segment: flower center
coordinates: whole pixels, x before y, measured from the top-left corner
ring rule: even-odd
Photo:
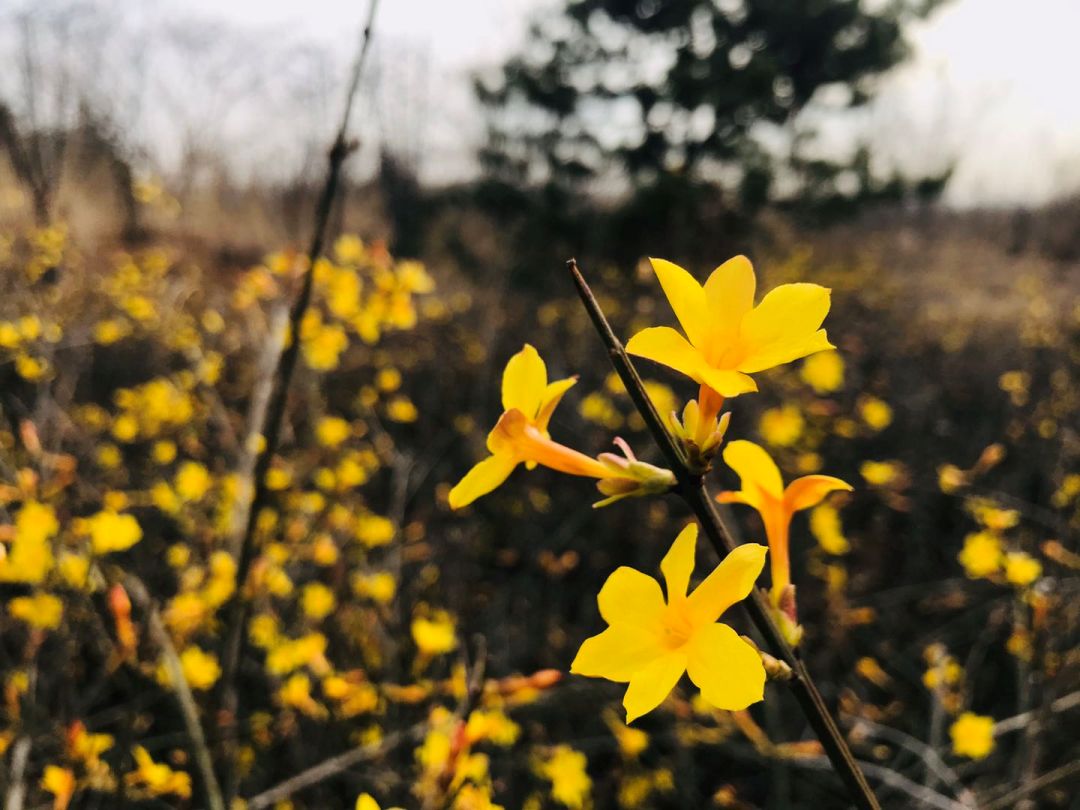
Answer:
[[[669,605],[663,618],[663,643],[670,650],[678,649],[687,643],[693,631],[693,627],[685,611],[680,609],[681,605]]]

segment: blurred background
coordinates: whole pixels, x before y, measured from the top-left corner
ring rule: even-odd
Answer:
[[[686,685],[631,730],[622,723],[619,685],[565,675],[581,641],[603,629],[594,597],[613,568],[627,564],[651,574],[688,515],[676,498],[627,501],[596,512],[588,482],[521,469],[501,489],[459,514],[448,510],[446,492],[484,453],[506,360],[527,342],[539,348],[552,378],[581,375],[551,423],[553,437],[594,456],[620,435],[647,461],[660,459],[610,367],[562,267],[575,255],[620,336],[674,320],[645,257],[675,260],[700,278],[738,252],[754,260],[761,290],[796,280],[832,287],[831,352],[762,375],[760,394],[733,399],[731,434],[766,445],[788,479],[817,471],[844,477],[856,490],[795,521],[793,551],[808,663],[886,807],[1078,808],[1078,536],[1080,501],[1080,108],[1074,103],[1080,6],[1071,0],[485,0],[386,0],[379,7],[352,121],[356,144],[333,208],[311,309],[299,325],[300,360],[253,536],[243,535],[262,424],[289,306],[300,290],[319,192],[368,8],[365,3],[174,0],[0,1],[0,555],[0,783],[6,808],[213,807],[215,787],[233,807],[351,808],[365,791],[385,807],[845,807],[845,797],[791,697],[778,686],[750,713],[714,712]],[[639,363],[660,412],[679,409],[697,390],[665,369]],[[737,506],[731,514],[745,539],[763,540],[758,518]],[[711,486],[735,489],[738,480],[720,464]],[[716,563],[702,548],[698,573]]]

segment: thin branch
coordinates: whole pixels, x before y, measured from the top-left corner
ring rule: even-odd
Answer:
[[[31,740],[29,736],[21,736],[12,747],[10,774],[8,781],[8,792],[4,810],[23,810],[26,792],[25,772],[31,749]]]
[[[340,125],[329,153],[325,181],[315,211],[313,235],[307,255],[308,261],[300,293],[289,314],[289,343],[280,354],[275,371],[273,391],[258,433],[266,440],[253,469],[253,493],[244,531],[239,546],[237,565],[237,591],[227,612],[227,636],[224,654],[220,692],[223,715],[229,725],[235,725],[238,705],[236,682],[242,652],[248,608],[245,584],[256,555],[255,538],[258,516],[269,499],[266,476],[280,443],[289,389],[298,361],[300,346],[300,326],[311,302],[316,264],[322,253],[329,229],[330,215],[339,188],[344,161],[355,146],[348,141],[348,129],[355,98],[371,44],[373,24],[380,0],[371,0],[356,58],[352,67]],[[225,757],[225,767],[230,776],[226,783],[226,795],[230,798],[237,792],[232,778],[235,771],[230,750]],[[278,341],[283,336],[276,334],[271,338]]]
[[[184,674],[181,661],[156,604],[141,581],[132,575],[127,575],[124,580],[125,588],[146,613],[151,637],[162,650],[163,661],[180,709],[187,734],[194,750],[194,759],[203,782],[209,810],[225,810],[226,806],[213,767],[213,761],[199,717],[199,711],[189,684]]]
[[[702,477],[689,471],[679,447],[668,431],[646,392],[642,381],[574,260],[570,259],[567,265],[582,301],[608,352],[615,369],[678,480],[678,491],[694,513],[716,552],[721,558],[735,549],[738,545],[704,486]],[[767,600],[760,590],[754,589],[744,604],[754,624],[765,639],[771,653],[791,667],[794,677],[788,682],[803,712],[856,805],[864,810],[881,810],[879,805],[848,745],[835,723],[820,693],[801,660],[785,639],[770,612]]]
[[[995,737],[1024,729],[1028,724],[1036,719],[1041,710],[1037,709],[1013,716],[995,723],[992,731]],[[1074,708],[1080,707],[1080,690],[1061,697],[1053,701],[1050,705],[1051,713],[1058,714]]]
[[[908,806],[924,808],[936,808],[940,810],[970,810],[970,806],[957,801],[913,781],[892,769],[866,761],[858,761],[858,765],[871,777],[882,784],[897,790],[905,794],[916,803]],[[829,768],[831,762],[825,757],[792,757],[785,761],[793,766],[821,770]],[[990,810],[985,807],[981,810]]]
[[[425,721],[416,725],[406,731],[387,735],[380,742],[357,748],[330,758],[301,772],[271,788],[247,800],[246,807],[250,810],[261,810],[293,795],[298,792],[335,776],[361,763],[379,758],[403,743],[420,740],[427,725]]]
[[[1037,778],[998,798],[983,805],[981,810],[1002,810],[1015,807],[1018,802],[1047,788],[1071,781],[1080,778],[1080,761],[1068,763]]]

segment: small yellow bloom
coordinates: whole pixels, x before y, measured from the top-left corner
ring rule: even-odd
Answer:
[[[844,555],[850,551],[850,545],[843,533],[839,512],[836,508],[828,504],[820,504],[811,510],[810,519],[810,529],[821,547],[826,553],[834,555]]]
[[[758,390],[750,375],[833,347],[820,327],[830,307],[830,290],[813,283],[786,284],[774,289],[755,307],[756,278],[750,260],[739,255],[717,268],[702,286],[682,267],[660,259],[650,259],[651,265],[687,337],[669,327],[651,327],[640,332],[627,343],[627,352],[670,366],[724,398]]]
[[[315,431],[317,439],[320,445],[330,448],[337,447],[348,438],[351,433],[351,426],[348,421],[340,417],[332,416],[325,416],[317,423]]]
[[[885,401],[870,395],[863,395],[858,402],[858,408],[860,416],[864,422],[874,431],[881,431],[891,424],[893,416],[892,409]]]
[[[957,557],[969,578],[987,577],[1000,570],[1003,560],[1003,552],[1001,540],[997,535],[987,531],[968,534],[965,539],[963,548]]]
[[[181,653],[180,658],[184,676],[192,689],[205,691],[211,688],[216,682],[220,676],[221,672],[217,657],[212,653],[208,653],[193,645],[188,647]]]
[[[209,490],[212,483],[212,478],[207,468],[201,463],[189,460],[182,463],[178,469],[175,477],[174,486],[177,495],[186,502],[196,502],[201,500]]]
[[[391,421],[402,423],[411,423],[416,421],[419,416],[419,411],[411,400],[403,395],[399,395],[391,399],[388,403],[386,408],[387,416]]]
[[[86,520],[91,539],[91,544],[94,554],[98,555],[127,550],[142,539],[142,531],[136,519],[131,514],[122,514],[104,509]]]
[[[437,611],[433,617],[429,618],[418,617],[413,620],[411,626],[411,633],[417,648],[424,657],[431,657],[450,652],[456,648],[457,644],[455,624],[451,617],[445,611]]]
[[[804,361],[800,373],[801,378],[818,394],[830,393],[841,388],[844,383],[844,361],[837,351],[823,351],[812,355]]]
[[[564,745],[555,746],[550,756],[536,764],[538,774],[551,783],[551,794],[553,799],[571,810],[583,810],[588,804],[592,784],[587,772],[587,760],[584,754]]]
[[[796,406],[788,404],[781,407],[768,409],[762,415],[759,422],[759,431],[767,444],[776,447],[789,447],[795,444],[803,434],[805,423],[801,413]]]
[[[953,751],[956,755],[976,759],[983,759],[991,753],[995,745],[993,732],[994,722],[992,717],[978,715],[971,712],[965,712],[950,726],[950,735],[952,739]]]
[[[1024,552],[1009,552],[1005,557],[1005,572],[1006,580],[1011,584],[1021,587],[1027,586],[1038,580],[1042,573],[1042,566],[1039,560]]]
[[[771,594],[774,604],[779,606],[790,583],[789,533],[791,520],[795,512],[813,507],[833,491],[850,491],[852,486],[837,478],[824,475],[809,475],[794,480],[785,489],[779,468],[763,448],[747,440],[737,440],[729,443],[724,449],[723,460],[740,476],[741,488],[738,492],[723,492],[716,498],[722,503],[740,503],[750,506],[759,512],[765,527],[769,547],[772,582]]]
[[[47,764],[44,770],[40,785],[42,789],[54,796],[53,810],[66,810],[75,791],[76,787],[75,774],[69,769]]]
[[[691,523],[679,534],[661,564],[667,590],[666,601],[657,581],[625,565],[612,573],[598,595],[599,610],[609,628],[584,642],[571,666],[571,673],[630,683],[623,700],[628,723],[659,706],[686,671],[709,703],[721,709],[740,710],[762,699],[766,674],[759,653],[731,628],[717,621],[729,607],[748,596],[765,563],[766,547],[747,543],[729,554],[693,592],[687,595],[695,554],[698,527]]]
[[[304,615],[316,621],[322,620],[333,611],[336,605],[336,601],[333,591],[323,583],[313,582],[304,586],[301,593],[301,604]]]
[[[172,770],[167,764],[155,762],[143,747],[138,746],[132,751],[137,766],[136,770],[127,774],[125,778],[129,785],[142,787],[154,796],[174,795],[184,798],[190,798],[192,793],[191,778],[186,772]]]
[[[504,413],[488,437],[487,445],[491,455],[473,467],[450,492],[449,502],[452,509],[460,509],[502,484],[516,467],[523,462],[531,467],[542,460],[534,456],[545,456],[545,467],[563,461],[559,469],[569,471],[569,461],[579,461],[579,466],[599,463],[568,448],[566,454],[561,454],[546,447],[545,442],[561,449],[550,440],[547,428],[553,412],[566,391],[576,383],[576,378],[567,378],[549,383],[545,363],[533,347],[527,344],[507,362],[502,379],[502,401]],[[506,438],[507,418],[523,434],[531,428],[530,437],[538,441],[530,454],[527,448],[518,448],[515,442]],[[567,455],[564,462],[560,455]]]
[[[897,462],[868,460],[860,464],[860,473],[869,485],[877,487],[886,487],[899,481],[903,474],[903,469]]]
[[[12,599],[8,604],[8,612],[11,616],[24,622],[35,629],[48,630],[56,629],[59,625],[63,615],[63,602],[53,595],[39,592],[31,596],[23,596]]]

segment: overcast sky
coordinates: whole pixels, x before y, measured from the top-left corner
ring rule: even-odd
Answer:
[[[1080,73],[1080,0],[953,0],[911,33],[917,51],[914,60],[891,75],[868,124],[881,153],[912,169],[952,154],[962,158],[947,195],[953,203],[1039,203],[1059,192],[1080,189],[1080,109],[1074,84]],[[498,63],[522,44],[529,16],[556,0],[382,0],[375,28],[380,80],[408,82],[402,92],[423,97],[422,109],[411,112],[392,109],[394,98],[378,115],[412,115],[407,128],[418,132],[413,148],[422,153],[422,168],[429,179],[451,179],[469,172],[480,127],[470,89],[470,71]],[[101,0],[124,12],[154,8],[159,17],[199,17],[274,37],[305,40],[344,60],[353,49],[369,0]]]

